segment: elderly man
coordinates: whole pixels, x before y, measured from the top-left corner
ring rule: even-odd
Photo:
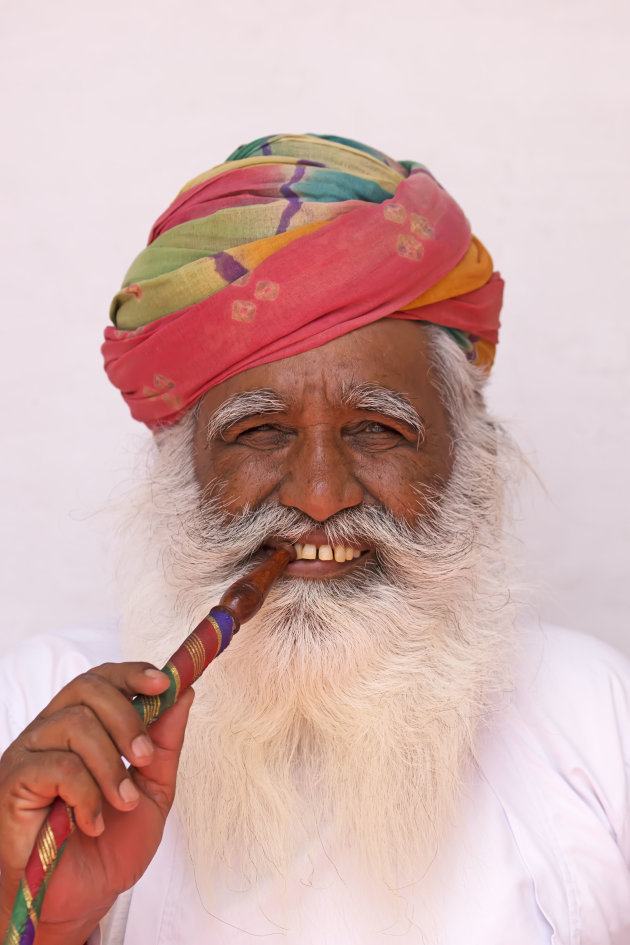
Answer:
[[[549,628],[517,629],[504,516],[504,491],[519,463],[518,453],[485,408],[482,391],[496,345],[502,282],[458,206],[422,165],[397,162],[354,141],[308,135],[261,138],[186,186],[157,224],[114,300],[104,351],[107,372],[137,417],[156,432],[148,476],[130,498],[121,575],[126,588],[123,643],[89,632],[41,639],[6,658],[3,671],[5,753],[0,764],[0,914],[4,930],[37,829],[57,794],[74,808],[77,825],[47,893],[36,943],[135,945],[271,942],[375,945],[389,940],[446,945],[620,944],[630,942],[629,673],[623,658],[596,641]],[[294,544],[296,559],[271,589],[266,605],[195,685],[147,731],[128,701],[134,693],[162,693],[168,681],[151,663],[160,666],[227,587],[281,541]]]

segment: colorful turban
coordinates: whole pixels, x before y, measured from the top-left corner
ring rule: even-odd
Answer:
[[[450,331],[472,361],[489,371],[497,340],[503,283],[483,245],[475,238],[461,209],[423,165],[396,161],[358,142],[332,136],[297,135],[263,138],[237,149],[226,162],[189,182],[154,225],[147,247],[137,256],[111,306],[112,327],[106,328],[103,352],[108,378],[120,389],[134,416],[152,429],[174,423],[210,388],[246,369],[301,353],[386,316],[434,322]]]

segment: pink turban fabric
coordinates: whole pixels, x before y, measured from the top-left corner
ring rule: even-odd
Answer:
[[[298,354],[387,316],[433,322],[448,330],[476,364],[489,371],[497,342],[503,283],[483,245],[475,238],[461,209],[423,165],[396,161],[357,142],[339,138],[299,135],[264,138],[238,149],[225,163],[190,182],[155,224],[148,245],[132,265],[110,308],[113,326],[106,329],[103,351],[108,378],[120,389],[134,416],[152,429],[175,423],[208,389],[249,368]]]

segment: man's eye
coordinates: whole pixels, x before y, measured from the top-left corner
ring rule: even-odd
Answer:
[[[371,422],[364,425],[364,432],[377,434],[382,433],[389,433],[396,434],[396,431],[395,431],[383,424],[378,422]]]
[[[253,434],[261,431],[266,432],[272,429],[271,425],[267,424],[263,424],[244,430],[239,433],[239,437],[244,436],[249,434]]]
[[[255,448],[268,449],[279,448],[286,444],[289,436],[289,432],[270,424],[262,424],[242,431],[236,437],[235,442],[237,443]]]
[[[393,428],[383,423],[376,421],[365,421],[357,426],[354,430],[349,431],[353,442],[358,449],[379,450],[389,449],[400,444],[404,438],[400,432]]]
[[[384,423],[377,421],[365,421],[357,427],[356,432],[358,434],[363,434],[375,436],[385,436],[400,437],[401,433],[394,428]]]

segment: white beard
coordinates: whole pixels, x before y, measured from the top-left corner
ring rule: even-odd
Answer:
[[[358,852],[368,871],[390,889],[428,870],[454,817],[462,780],[474,761],[475,735],[510,682],[514,612],[506,577],[506,554],[502,537],[502,495],[511,453],[480,408],[467,436],[456,437],[455,467],[448,486],[413,533],[380,509],[350,511],[325,524],[332,540],[366,537],[378,552],[370,566],[337,580],[283,579],[273,587],[264,606],[198,682],[180,767],[177,801],[202,896],[211,907],[216,868],[234,870],[246,885],[270,874],[286,875],[299,849],[316,836],[330,849]],[[131,496],[122,577],[126,586],[125,645],[127,659],[149,659],[161,666],[232,581],[243,575],[266,535],[279,534],[295,541],[304,531],[304,516],[283,508],[257,509],[230,524],[216,500],[201,500],[191,467],[190,416],[159,438],[151,478]]]

